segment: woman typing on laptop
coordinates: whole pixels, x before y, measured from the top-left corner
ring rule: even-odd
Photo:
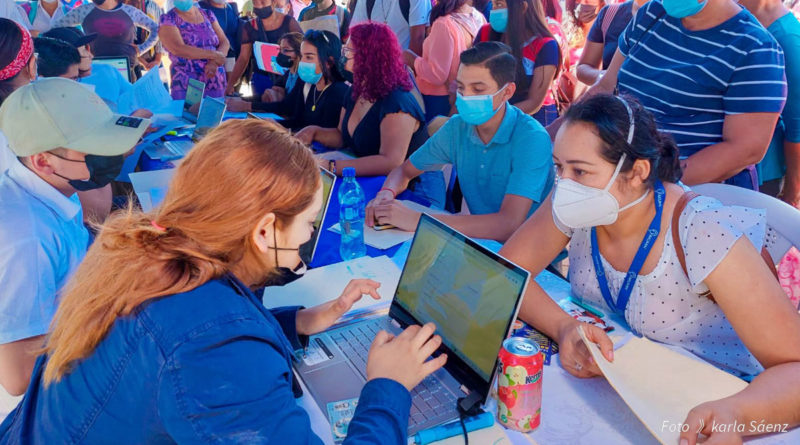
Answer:
[[[203,139],[182,162],[160,207],[147,214],[132,210],[115,215],[106,223],[63,295],[43,356],[39,356],[26,397],[0,428],[0,443],[106,443],[114,436],[131,443],[320,443],[312,431],[308,416],[294,401],[292,355],[310,335],[326,329],[364,295],[377,297],[378,282],[354,279],[337,299],[317,307],[266,309],[254,292],[281,266],[298,264],[298,247],[309,239],[322,199],[319,171],[311,151],[274,124],[257,120],[228,121]],[[405,443],[411,399],[408,391],[446,362],[446,355],[427,360],[442,342],[431,324],[410,327],[394,338],[382,330],[371,345],[367,366],[368,378],[349,429],[348,443]]]
[[[800,319],[759,252],[765,243],[766,223],[764,211],[724,205],[713,198],[689,195],[677,182],[681,177],[676,144],[658,133],[653,117],[636,101],[602,94],[571,106],[556,137],[553,154],[558,176],[553,195],[509,240],[500,253],[535,274],[543,270],[569,242],[569,275],[573,293],[584,302],[624,321],[635,334],[688,351],[734,375],[753,380],[745,390],[724,399],[707,401],[688,412],[680,445],[695,445],[698,432],[711,436],[708,443],[741,443],[743,435],[759,434],[749,429],[753,423],[800,425],[800,388],[795,383],[800,375]],[[577,332],[580,324],[563,311],[532,281],[520,311],[520,317],[559,342],[561,366],[578,377],[589,377],[601,374]],[[598,344],[607,360],[613,361],[612,342],[602,329],[582,324],[590,340]],[[735,424],[748,426],[743,432],[726,427]]]

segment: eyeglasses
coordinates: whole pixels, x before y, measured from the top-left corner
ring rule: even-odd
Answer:
[[[354,57],[356,52],[351,48],[347,47],[343,47],[341,52],[344,57],[349,59]]]

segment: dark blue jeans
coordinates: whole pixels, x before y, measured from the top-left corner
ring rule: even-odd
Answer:
[[[558,118],[558,112],[557,107],[554,103],[549,105],[544,105],[532,116],[543,126],[547,126]]]

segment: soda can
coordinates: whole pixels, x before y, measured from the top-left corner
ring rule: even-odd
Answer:
[[[498,376],[498,421],[505,427],[522,432],[528,432],[537,428],[540,424],[541,416],[543,357],[537,344],[528,338],[512,337],[505,340],[499,353]]]

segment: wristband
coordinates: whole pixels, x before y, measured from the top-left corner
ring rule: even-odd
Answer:
[[[391,192],[393,196],[393,200],[394,198],[395,200],[397,195],[395,191],[389,188],[385,187],[379,190],[379,194],[380,192],[385,190]]]

